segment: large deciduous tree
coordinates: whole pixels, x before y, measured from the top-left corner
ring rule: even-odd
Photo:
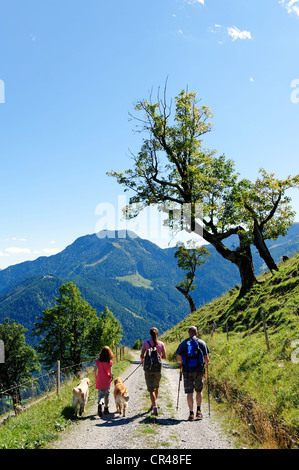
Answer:
[[[135,109],[143,113],[143,117],[138,119],[146,136],[138,154],[133,156],[134,163],[133,168],[121,173],[113,171],[109,173],[128,190],[132,190],[136,193],[130,199],[130,204],[138,203],[140,208],[152,204],[170,204],[189,205],[191,212],[189,231],[200,233],[207,242],[212,244],[223,257],[236,265],[239,269],[243,291],[249,289],[256,281],[249,242],[243,227],[236,225],[232,226],[225,219],[229,209],[226,202],[232,204],[228,196],[235,186],[237,179],[232,161],[226,161],[225,156],[215,157],[215,151],[203,150],[201,137],[211,130],[211,121],[212,113],[207,106],[198,107],[195,93],[183,90],[175,99],[175,110],[173,118],[171,106],[167,105],[165,97],[153,104],[145,100],[138,103]],[[233,234],[238,234],[240,245],[237,249],[230,249],[225,246],[224,240]],[[196,215],[199,203],[203,208],[203,216],[201,221]],[[139,212],[135,209],[134,216]]]
[[[254,218],[249,198],[243,198],[243,189],[248,187],[245,179],[238,183],[238,175],[235,171],[233,162],[226,159],[224,155],[217,157],[216,152],[205,149],[202,144],[202,136],[210,132],[212,113],[207,106],[199,106],[195,93],[183,90],[175,99],[175,109],[173,114],[172,105],[167,104],[165,96],[154,103],[144,100],[138,102],[134,110],[142,113],[142,117],[132,116],[139,124],[140,130],[145,136],[140,150],[137,155],[132,155],[134,166],[123,173],[112,171],[107,174],[116,177],[118,182],[135,193],[130,198],[127,216],[134,217],[145,207],[151,204],[156,204],[169,209],[173,203],[182,207],[187,205],[190,209],[189,225],[185,223],[184,228],[202,235],[205,241],[213,245],[219,254],[237,266],[241,280],[241,295],[251,288],[256,281],[250,245],[254,242],[258,244],[258,232],[264,240],[274,233],[269,228],[272,211],[277,211],[281,198],[276,203],[266,191],[260,194],[259,213],[269,214],[263,220],[258,219],[253,223]],[[232,235],[237,235],[239,243],[238,248],[228,248],[224,242]],[[198,205],[202,206],[202,215],[198,217]],[[258,251],[262,254],[262,247],[260,242]],[[272,207],[268,207],[272,200]]]

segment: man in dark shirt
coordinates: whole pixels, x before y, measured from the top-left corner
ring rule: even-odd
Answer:
[[[205,342],[196,337],[198,333],[196,326],[191,326],[188,331],[189,337],[179,344],[176,352],[178,361],[182,361],[184,384],[184,389],[187,396],[187,401],[190,413],[189,416],[189,421],[194,421],[193,402],[193,392],[196,391],[196,397],[197,409],[196,416],[198,419],[202,419],[201,407],[203,395],[202,391],[203,387],[204,364],[210,365],[209,356],[209,351]]]

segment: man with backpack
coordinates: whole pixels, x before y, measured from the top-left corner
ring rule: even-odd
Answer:
[[[161,378],[162,363],[162,359],[166,357],[166,351],[164,343],[162,341],[158,341],[158,329],[154,327],[150,329],[150,340],[143,343],[140,357],[143,364],[143,366],[147,388],[150,394],[152,415],[157,416],[158,415],[157,404],[158,391]]]
[[[196,418],[202,419],[201,407],[203,395],[202,391],[203,387],[204,368],[204,364],[210,365],[209,356],[209,351],[205,342],[196,337],[198,333],[196,326],[190,326],[188,332],[189,338],[181,342],[176,351],[178,361],[182,363],[184,382],[184,389],[187,396],[187,401],[190,413],[188,420],[190,421],[194,421],[193,401],[193,392],[196,391],[196,403],[197,405]]]

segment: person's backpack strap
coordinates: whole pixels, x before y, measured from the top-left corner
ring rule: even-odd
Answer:
[[[160,355],[155,345],[153,346],[151,345],[149,341],[146,342],[149,344],[149,348],[146,353],[144,364],[144,370],[146,370],[154,372],[160,372],[162,367],[162,360]]]

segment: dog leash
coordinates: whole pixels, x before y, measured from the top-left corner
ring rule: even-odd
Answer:
[[[124,378],[124,382],[135,373],[138,368],[142,365],[142,363],[141,363],[137,366],[136,370],[135,368],[134,370],[125,380]]]

